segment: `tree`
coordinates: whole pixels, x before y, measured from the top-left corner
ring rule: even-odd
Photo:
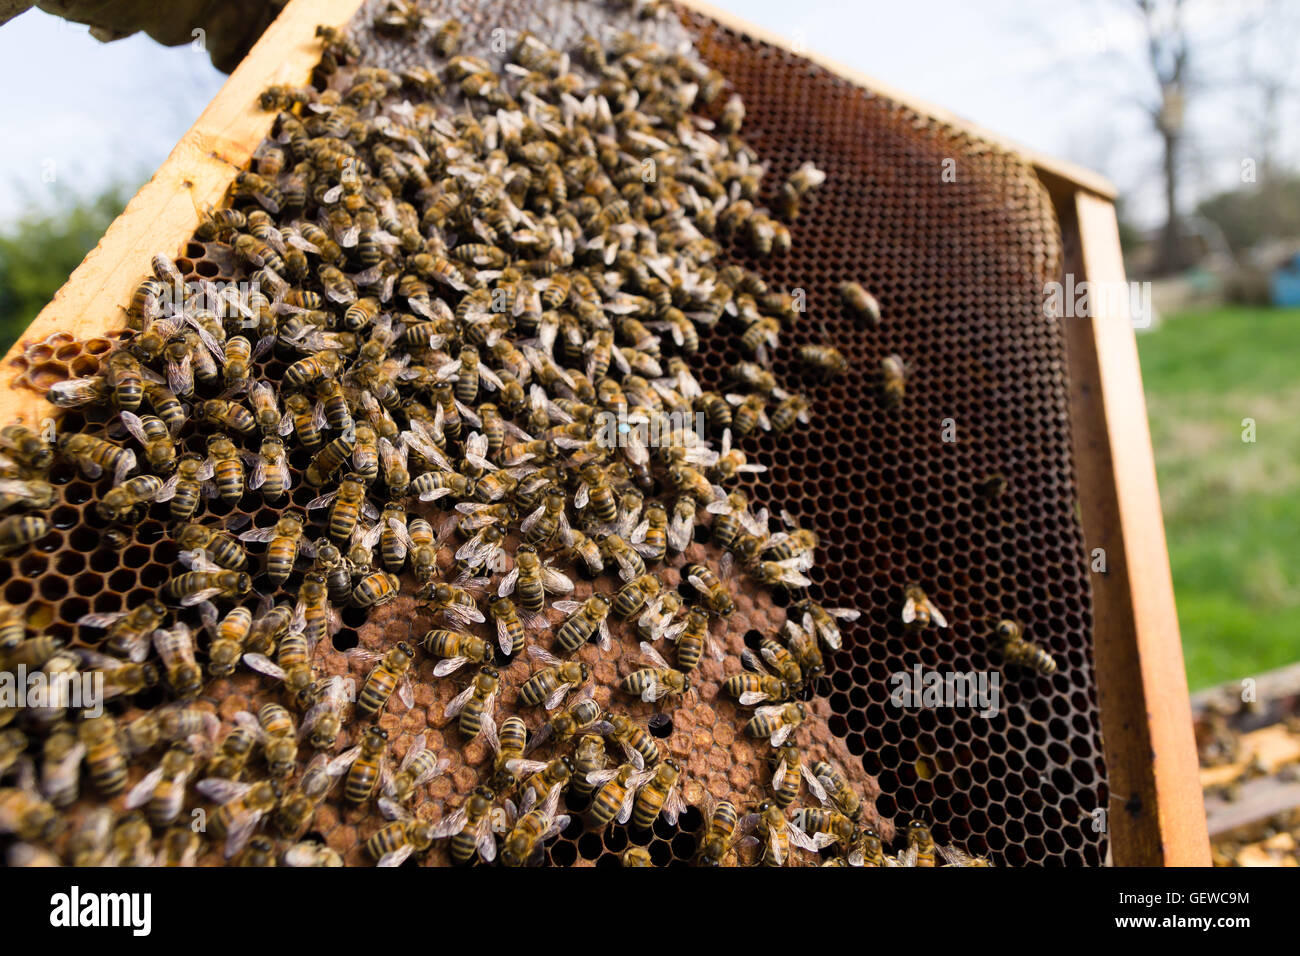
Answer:
[[[94,196],[79,196],[67,189],[58,190],[50,206],[34,207],[23,214],[0,237],[0,350],[6,351],[65,281],[91,248],[95,246],[109,225],[125,206],[129,193],[125,186],[111,186]]]

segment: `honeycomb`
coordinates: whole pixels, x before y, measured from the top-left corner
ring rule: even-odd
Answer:
[[[1091,647],[1091,603],[1073,478],[1062,337],[1041,312],[1042,286],[1060,273],[1060,236],[1047,194],[1024,161],[878,97],[785,50],[749,38],[692,11],[679,18],[705,62],[721,71],[747,104],[745,135],[768,166],[763,202],[774,207],[778,184],[805,160],[826,171],[827,181],[791,228],[794,250],[783,258],[756,259],[739,243],[725,253],[778,288],[806,290],[808,309],[773,363],[777,376],[813,401],[814,418],[801,437],[751,439],[746,450],[768,473],[746,479],[751,495],[778,513],[783,508],[822,537],[811,598],[863,610],[814,688],[810,718],[796,736],[810,760],[827,757],[843,766],[888,841],[897,822],[918,815],[931,823],[936,842],[957,844],[1000,865],[1101,864],[1107,845],[1088,814],[1107,799]],[[704,793],[752,806],[768,783],[764,757],[742,731],[745,713],[717,693],[721,674],[737,672],[740,649],[784,621],[786,596],[744,586],[737,595],[737,613],[712,631],[728,651],[722,665],[705,658],[694,695],[651,724],[663,748],[683,761],[689,810],[673,828],[660,818],[649,832],[614,826],[599,834],[585,830],[579,814],[545,853],[555,865],[616,865],[628,845],[644,845],[657,865],[689,861],[705,817]],[[108,489],[108,478],[90,482],[60,460],[49,478],[60,491],[47,536],[26,553],[0,562],[0,595],[28,610],[30,624],[77,646],[94,646],[103,633],[75,625],[84,613],[120,611],[151,599],[177,563],[165,505],[154,505],[123,547],[105,541],[106,524],[88,504]],[[1004,681],[1002,710],[990,720],[956,708],[898,709],[890,704],[890,675],[920,666],[941,671],[990,671],[1001,663],[988,641],[993,619],[1015,616],[1060,665],[1055,676]],[[436,821],[477,785],[486,755],[481,741],[465,744],[441,712],[467,675],[435,682],[422,654],[411,711],[392,701],[381,716],[398,760],[418,732],[453,760],[447,773],[428,784],[419,814]],[[382,648],[433,626],[427,611],[405,594],[374,613],[344,608],[343,627],[317,657],[319,676],[367,670],[344,655],[350,647]],[[367,862],[360,844],[385,822],[372,809],[347,809],[333,799],[321,807],[306,837],[321,839],[352,863]],[[105,340],[49,342],[28,349],[22,375],[39,390],[75,368]],[[206,685],[203,701],[228,723],[236,713],[277,697],[260,677],[244,671]],[[497,26],[519,28],[571,5],[474,3],[465,31],[484,46]],[[608,704],[611,684],[637,666],[635,640],[616,624],[613,652],[579,651],[596,669],[597,699]],[[725,392],[726,368],[744,358],[725,334],[704,332],[692,367],[703,386]],[[175,261],[186,277],[242,280],[226,247],[190,241]],[[907,632],[899,619],[903,587],[918,581],[953,624],[947,631]],[[794,345],[831,341],[851,360],[848,374],[827,382],[794,364]],[[880,300],[884,322],[871,328],[842,309],[835,289],[859,280]],[[879,400],[877,368],[893,352],[911,368],[905,402],[893,409]],[[280,512],[251,492],[235,506],[210,501],[208,517],[248,514],[257,528],[272,525]],[[353,24],[366,63],[385,63],[393,42]],[[497,721],[509,714],[527,666],[504,669]],[[289,458],[298,510],[319,492],[300,481],[308,456],[297,448]],[[684,561],[719,557],[716,547],[702,539],[661,572],[670,587]],[[104,428],[110,410],[68,410],[67,429]],[[166,699],[157,689],[109,709],[128,719]],[[613,691],[618,707],[642,721],[663,710]],[[1008,489],[991,503],[977,495],[976,484],[1000,473]],[[256,373],[276,381],[287,364],[272,355]],[[649,21],[637,28],[675,36],[677,24]],[[468,11],[470,4],[432,4],[433,15]],[[345,726],[339,748],[355,744],[359,728]],[[178,450],[196,438],[191,420],[180,435]],[[594,582],[579,578],[574,599],[589,595]],[[321,534],[325,513],[316,511],[309,535]],[[944,181],[945,160],[955,161],[956,181]],[[530,709],[523,713],[531,729],[545,718]],[[438,844],[423,861],[446,862]],[[958,441],[941,439],[950,418]]]

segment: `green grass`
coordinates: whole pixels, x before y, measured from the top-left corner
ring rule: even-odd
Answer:
[[[1194,689],[1300,661],[1300,438],[1300,310],[1269,310],[1232,307],[1171,315],[1157,329],[1138,338],[1166,530],[1189,681]],[[1256,442],[1243,442],[1243,418],[1255,420]]]

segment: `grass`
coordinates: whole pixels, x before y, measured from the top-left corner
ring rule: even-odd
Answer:
[[[1190,685],[1195,689],[1259,673],[1300,660],[1300,416],[1300,309],[1276,310],[1232,307],[1175,314],[1138,340],[1179,617]],[[1255,442],[1243,441],[1244,419],[1255,420]]]

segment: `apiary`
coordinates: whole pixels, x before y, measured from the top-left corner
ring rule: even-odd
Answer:
[[[292,1],[166,163],[6,359],[10,457],[45,457],[50,500],[11,509],[11,548],[0,564],[8,662],[103,673],[119,691],[89,730],[74,711],[7,712],[6,800],[10,859],[97,852],[149,862],[540,863],[559,865],[931,862],[1009,865],[1195,864],[1209,861],[1196,758],[1131,328],[1126,314],[1044,315],[1044,290],[1067,277],[1123,281],[1108,185],[1087,173],[1023,152],[697,4]],[[898,701],[899,678],[920,674],[997,676],[995,708]],[[214,320],[165,305],[165,287],[178,284],[207,294]],[[547,667],[570,694],[530,707]]]

